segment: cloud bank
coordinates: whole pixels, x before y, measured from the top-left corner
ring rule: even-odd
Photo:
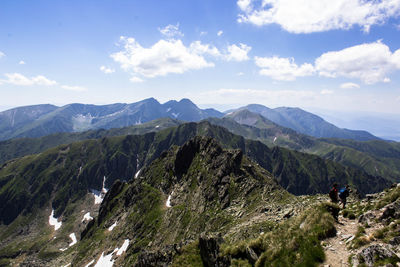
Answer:
[[[248,23],[260,26],[272,24],[278,24],[286,31],[297,34],[319,32],[334,30],[347,30],[355,26],[361,27],[364,32],[369,32],[371,26],[385,23],[391,18],[400,16],[400,0],[377,0],[373,1],[369,0],[238,0],[237,4],[241,12],[238,17],[238,23]]]

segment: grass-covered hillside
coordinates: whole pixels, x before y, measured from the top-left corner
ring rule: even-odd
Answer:
[[[84,213],[90,209],[90,194],[69,203],[61,217],[54,215],[63,222],[59,230],[48,224],[50,209],[45,207],[34,214],[21,216],[10,226],[1,225],[2,242],[0,246],[0,263],[5,266],[23,264],[31,266],[93,266],[100,263],[118,266],[208,266],[214,266],[218,262],[219,266],[268,266],[272,262],[281,262],[288,266],[305,264],[312,266],[322,262],[324,254],[319,241],[335,233],[331,211],[336,208],[304,197],[298,198],[285,191],[275,180],[271,174],[238,150],[224,150],[213,138],[195,137],[179,147],[175,146],[164,152],[130,182],[116,181],[107,193],[97,212],[86,221]],[[76,240],[74,244],[72,233]]]

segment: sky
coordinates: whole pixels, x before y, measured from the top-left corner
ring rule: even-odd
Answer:
[[[188,98],[201,107],[213,107],[222,111],[252,103],[262,104],[270,107],[289,106],[329,114],[337,112],[400,114],[400,0],[237,0],[149,0],[143,1],[129,0],[1,0],[0,8],[0,110],[18,106],[49,103],[59,105],[71,103],[108,104],[117,102],[132,103],[152,96],[162,103],[172,99]]]

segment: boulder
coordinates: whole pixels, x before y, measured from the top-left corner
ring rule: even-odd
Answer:
[[[383,212],[379,219],[383,221],[388,221],[388,219],[392,219],[390,218],[396,219],[400,218],[400,200],[398,200],[394,202],[387,205],[383,208]]]
[[[388,248],[375,244],[377,245],[372,245],[364,249],[358,254],[358,258],[368,266],[374,266],[375,262],[379,261],[377,260],[382,260],[390,258],[398,258],[395,253]]]

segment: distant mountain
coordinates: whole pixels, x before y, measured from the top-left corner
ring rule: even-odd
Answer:
[[[394,182],[399,182],[400,172],[400,143],[384,141],[385,140],[357,141],[348,139],[326,138],[315,138],[278,125],[270,121],[259,114],[244,109],[232,112],[221,119],[215,118],[206,119],[212,124],[224,127],[234,134],[240,135],[248,139],[258,140],[269,146],[280,146],[306,153],[317,155],[323,158],[335,161],[346,166],[353,167],[363,170],[372,175],[384,177]]]
[[[316,137],[329,138],[334,138],[351,139],[359,141],[378,140],[381,139],[365,131],[343,129],[339,128],[316,115],[305,111],[299,108],[282,107],[271,109],[262,105],[252,104],[232,111],[228,111],[229,113],[234,111],[246,109],[259,114],[271,121],[277,124],[294,130],[300,133]]]
[[[98,105],[72,104],[60,107],[48,105],[42,105],[16,108],[11,110],[0,112],[0,140],[4,140],[12,138],[29,137],[38,137],[61,132],[76,132],[94,129],[105,129],[125,127],[139,124],[165,117],[186,121],[198,121],[210,117],[223,117],[222,113],[212,109],[207,109],[203,110],[198,107],[188,99],[183,99],[179,102],[172,100],[161,105],[155,98],[151,98],[131,104],[115,104],[99,106]]]

